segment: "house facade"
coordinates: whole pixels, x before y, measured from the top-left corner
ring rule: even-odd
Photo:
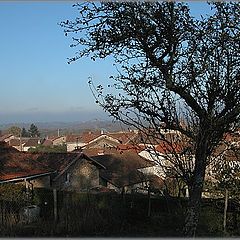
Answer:
[[[78,148],[83,147],[86,145],[86,144],[82,138],[82,135],[76,135],[70,134],[72,135],[67,135],[66,138],[67,152],[71,152]]]
[[[62,145],[66,143],[66,136],[58,136],[60,137],[56,137],[52,139],[49,139],[52,141],[53,145]]]
[[[85,156],[81,156],[81,157],[72,163],[68,166],[59,174],[53,180],[53,187],[60,190],[65,190],[77,192],[84,191],[88,191],[93,188],[99,187],[100,185],[99,168],[104,168],[104,167]]]
[[[104,134],[94,139],[87,144],[86,143],[85,148],[103,148],[101,149],[109,148],[113,148],[117,147],[120,143],[118,140],[108,136]]]

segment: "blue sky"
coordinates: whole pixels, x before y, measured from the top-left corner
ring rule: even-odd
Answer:
[[[81,59],[76,62],[71,64],[67,64],[67,58],[72,57],[77,50],[68,46],[71,44],[71,37],[65,37],[62,29],[58,24],[61,20],[74,19],[77,15],[77,9],[72,7],[73,2],[59,2],[55,1],[47,2],[36,2],[32,1],[18,2],[15,1],[11,2],[0,2],[0,23],[1,35],[0,54],[1,52],[0,63],[1,68],[0,75],[0,84],[1,88],[0,101],[0,124],[5,123],[23,122],[74,121],[84,121],[94,119],[106,119],[107,115],[97,106],[87,84],[89,75],[98,83],[106,83],[110,75],[115,72],[110,59],[93,62],[86,58]],[[209,8],[205,2],[190,2],[192,14],[197,17],[201,14],[209,12]]]

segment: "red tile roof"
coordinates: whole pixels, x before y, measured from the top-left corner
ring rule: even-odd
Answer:
[[[122,153],[126,151],[130,151],[136,153],[138,153],[144,150],[145,148],[146,147],[142,145],[128,144],[121,144],[117,146],[116,150],[120,153]]]
[[[32,153],[20,152],[14,148],[9,146],[4,142],[0,142],[0,181],[13,179],[21,177],[21,178],[34,175],[57,171],[61,172],[82,154],[76,153]],[[101,167],[101,163],[95,162],[95,159],[90,159],[86,156],[82,156],[89,160]]]
[[[39,154],[24,153],[6,145],[0,144],[0,181],[13,179],[14,178],[25,177],[34,175],[54,171],[48,167],[44,166],[40,163],[37,161],[38,155]]]
[[[42,165],[46,167],[50,167],[52,169],[56,170],[60,172],[70,164],[79,154],[80,153],[40,153],[42,154],[38,154],[38,158],[37,159]]]
[[[82,135],[78,134],[79,135],[73,134],[68,134],[70,135],[66,135],[66,142],[70,143],[71,142],[76,142],[78,138],[79,143],[80,142],[82,141]]]
[[[185,149],[183,148],[187,147],[183,145],[185,144],[179,144],[175,143],[171,144],[167,144],[167,143],[162,141],[162,142],[155,147],[155,150],[159,152],[159,153],[168,154],[175,153],[179,153]]]
[[[82,133],[77,135],[75,134],[71,134],[66,136],[66,142],[76,142],[78,137],[78,142],[87,143],[88,143],[101,135],[99,132],[84,132]]]
[[[240,141],[240,136],[239,132],[236,132],[232,133],[226,133],[224,136],[224,140],[229,142],[233,141],[236,142]]]
[[[79,139],[81,142],[88,143],[94,139],[100,136],[101,135],[100,133],[86,132],[81,135],[81,139]]]

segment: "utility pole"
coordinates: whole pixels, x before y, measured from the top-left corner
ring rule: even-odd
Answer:
[[[78,142],[79,138],[77,136],[76,140],[77,148],[78,150]]]
[[[57,197],[57,190],[55,187],[53,190],[54,204],[54,219],[56,223],[58,219],[58,212],[57,203],[58,205],[57,200],[58,202]]]
[[[224,234],[228,233],[226,232],[226,228],[227,214],[228,200],[228,189],[225,189],[225,199],[224,214],[223,224]]]

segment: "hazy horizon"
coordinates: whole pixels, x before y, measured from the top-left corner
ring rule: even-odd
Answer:
[[[99,110],[95,111],[89,112],[85,111],[73,112],[69,111],[61,112],[41,112],[41,111],[30,113],[27,114],[23,112],[13,113],[9,113],[4,115],[0,114],[0,125],[3,124],[24,123],[35,123],[33,122],[47,123],[60,122],[65,123],[84,122],[96,120],[101,121],[107,121],[112,119],[108,116],[108,114],[103,111]]]

